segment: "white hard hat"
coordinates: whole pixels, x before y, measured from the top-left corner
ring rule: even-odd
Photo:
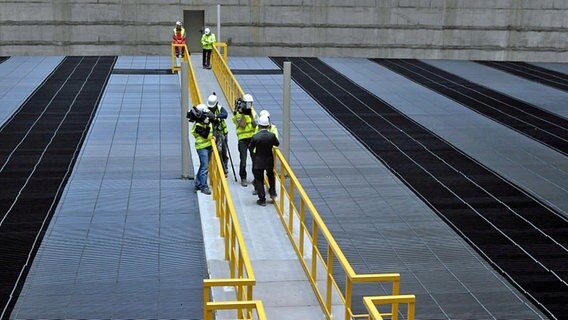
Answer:
[[[207,102],[207,106],[211,108],[217,105],[218,99],[216,95],[210,95],[208,98]]]
[[[209,112],[209,111],[206,105],[204,104],[198,104],[196,107],[197,110],[203,113],[205,113]]]
[[[206,35],[210,34],[210,29],[209,28],[205,28],[204,32]]]
[[[243,97],[243,101],[252,103],[253,101],[253,99],[252,95],[248,94],[245,94]]]
[[[183,24],[179,21],[177,21],[176,24],[177,26],[181,26]]]
[[[266,110],[261,110],[259,114],[260,117],[265,116],[269,118],[270,116],[269,112]]]
[[[269,120],[267,116],[263,115],[264,116],[260,116],[258,120],[258,125],[261,126],[265,126],[265,127],[270,125],[270,124]]]

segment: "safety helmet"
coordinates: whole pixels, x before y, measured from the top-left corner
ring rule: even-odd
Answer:
[[[270,115],[268,111],[266,110],[261,110],[259,114],[260,117],[265,116],[269,118],[270,118]]]
[[[253,99],[252,95],[248,94],[245,94],[243,97],[243,101],[252,103],[253,101]]]
[[[177,21],[176,24],[176,26],[180,26],[183,24],[179,21]]]
[[[245,108],[248,109],[252,108],[253,99],[252,95],[249,94],[245,94],[242,99],[245,103]]]
[[[205,28],[204,33],[207,35],[211,34],[210,33],[210,29],[209,28]]]
[[[200,117],[209,112],[209,111],[206,105],[204,104],[198,104],[196,107],[197,112],[197,116]]]
[[[208,98],[207,102],[207,106],[210,108],[212,108],[216,106],[217,105],[218,99],[216,95],[210,95]]]
[[[270,125],[270,124],[269,120],[267,116],[263,115],[264,116],[260,116],[258,120],[258,125],[266,127]]]

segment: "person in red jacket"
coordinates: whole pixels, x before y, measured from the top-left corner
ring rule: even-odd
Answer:
[[[186,34],[185,30],[180,21],[176,21],[176,26],[173,30],[172,43],[175,44],[186,44]],[[176,57],[182,57],[182,59],[184,55],[184,51],[182,47],[176,47],[175,49]]]

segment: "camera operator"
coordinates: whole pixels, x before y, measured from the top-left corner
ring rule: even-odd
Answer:
[[[227,146],[228,138],[228,129],[225,120],[228,116],[226,109],[218,103],[218,99],[214,91],[213,94],[208,97],[207,104],[209,110],[213,113],[214,117],[212,121],[213,127],[213,134],[216,138],[217,146],[218,146],[223,166],[225,177],[228,175],[228,144]]]
[[[200,189],[203,194],[212,194],[208,186],[208,170],[209,160],[211,159],[212,147],[211,139],[213,135],[212,120],[214,116],[204,104],[199,104],[188,113],[188,118],[195,121],[191,131],[193,136],[195,137],[195,148],[199,156],[200,164],[198,171],[195,178],[195,185],[194,189],[197,193]]]
[[[232,121],[236,126],[236,132],[238,140],[238,147],[240,158],[239,173],[241,181],[241,186],[246,187],[247,185],[247,174],[246,170],[247,150],[252,159],[253,155],[252,150],[249,146],[251,139],[255,132],[256,126],[255,119],[252,106],[253,102],[253,97],[249,94],[245,94],[242,99],[237,100],[234,113],[232,117]]]

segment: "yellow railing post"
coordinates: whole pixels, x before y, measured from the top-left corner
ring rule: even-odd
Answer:
[[[333,250],[330,245],[329,247],[328,245],[327,256],[327,271],[326,292],[326,306],[329,313],[331,313],[332,297],[333,265]]]
[[[318,246],[318,226],[317,224],[314,220],[312,223],[312,261],[311,266],[312,266],[311,270],[312,274],[311,279],[312,277],[313,282],[317,282],[317,261],[318,257],[317,255],[318,249],[317,244]]]
[[[346,275],[345,292],[345,320],[350,320],[352,315],[353,314],[351,310],[352,308],[352,280],[350,276],[351,275]]]

